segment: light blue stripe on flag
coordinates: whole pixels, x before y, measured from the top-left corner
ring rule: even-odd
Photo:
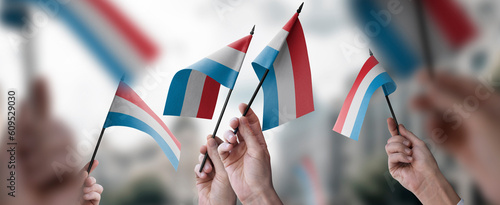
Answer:
[[[360,132],[364,119],[369,103],[374,92],[381,86],[383,86],[384,92],[387,96],[388,95],[394,92],[396,88],[396,84],[386,72],[385,72],[378,75],[370,84],[364,96],[356,117],[356,119],[350,137],[351,139],[358,140]]]
[[[104,64],[114,77],[121,79],[123,75],[127,70],[107,48],[98,39],[83,22],[68,9],[67,6],[62,4],[57,1],[52,1],[57,4],[59,9],[55,15],[60,15],[66,22],[74,31],[86,44],[93,52],[100,61]],[[36,4],[43,5],[53,5],[42,2],[37,0],[19,0],[26,2],[32,2]],[[51,10],[51,7],[46,9]]]
[[[184,69],[184,70],[179,71],[174,77],[172,81],[168,92],[167,99],[164,110],[164,115],[179,116],[181,115],[181,113],[183,105],[186,92],[186,90],[189,78],[192,70],[188,69]]]
[[[354,9],[361,22],[361,29],[365,30],[367,25],[378,25],[379,31],[375,36],[366,35],[372,40],[372,42],[379,52],[380,51],[379,55],[388,60],[388,62],[384,62],[384,64],[388,65],[388,70],[392,70],[397,74],[403,76],[409,76],[417,69],[420,64],[420,60],[416,54],[415,48],[410,46],[408,40],[403,37],[401,33],[394,29],[394,24],[390,24],[386,26],[381,25],[378,21],[372,14],[372,12],[379,12],[380,9],[373,0],[354,0],[353,3]],[[392,17],[393,21],[398,16],[394,15]]]
[[[279,53],[280,52],[268,46],[266,46],[263,50],[252,63],[253,68],[259,79],[261,79],[268,68],[269,72],[264,81],[262,85],[262,88],[264,92],[264,104],[263,125],[262,123],[263,130],[271,129],[279,125],[279,111],[278,90],[275,73],[273,65],[274,62]]]
[[[198,70],[199,71],[207,75],[219,83],[223,85],[228,88],[232,89],[233,88],[239,73],[239,72],[236,71],[228,67],[210,59],[206,58],[205,58],[188,67],[188,69]]]
[[[109,112],[104,127],[107,128],[113,126],[123,126],[133,128],[141,131],[146,133],[153,137],[153,138],[159,145],[176,170],[177,170],[179,162],[176,156],[170,147],[162,137],[151,127],[142,121],[141,121],[136,118],[129,115],[113,112]]]

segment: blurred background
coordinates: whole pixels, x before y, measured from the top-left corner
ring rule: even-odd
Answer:
[[[391,116],[382,92],[377,91],[371,101],[358,142],[331,131],[337,116],[351,85],[366,59],[370,48],[391,73],[398,86],[391,98],[398,120],[424,139],[421,116],[409,110],[408,99],[420,90],[411,74],[404,75],[397,72],[398,64],[375,39],[366,34],[361,6],[367,6],[366,2],[345,0],[306,0],[300,18],[306,38],[311,66],[316,111],[279,127],[264,132],[271,155],[274,185],[284,204],[419,204],[418,200],[391,178],[387,168],[387,157],[384,147],[390,136],[386,127],[386,119]],[[3,13],[3,24],[0,28],[0,64],[1,115],[5,116],[6,91],[13,89],[17,91],[18,103],[29,102],[32,84],[36,78],[44,78],[48,88],[51,114],[65,126],[76,144],[82,143],[89,148],[81,155],[80,167],[88,162],[117,87],[118,80],[78,35],[59,15],[53,15],[38,4],[49,1],[35,1],[27,6],[19,6],[16,1],[3,0],[0,6]],[[236,105],[249,100],[258,81],[250,63],[294,13],[302,1],[277,0],[204,0],[158,1],[108,0],[126,15],[159,49],[158,58],[144,66],[144,72],[137,73],[131,86],[158,115],[162,114],[170,82],[175,73],[224,46],[248,34],[255,23],[256,30],[220,128],[219,134],[229,129],[228,123],[231,118],[240,116]],[[150,205],[173,204],[198,204],[193,169],[198,160],[199,149],[214,127],[225,97],[219,97],[213,120],[194,119],[169,116],[161,117],[182,144],[179,168],[176,172],[160,148],[150,136],[130,128],[114,127],[106,130],[97,158],[101,162],[93,174],[104,188],[101,205],[146,204]],[[473,1],[457,0],[452,2],[458,6],[470,24],[470,34],[459,41],[446,41],[448,37],[439,30],[440,26],[433,18],[430,11],[426,10],[431,45],[436,67],[449,68],[468,75],[489,77],[491,83],[495,83],[500,39],[500,3],[494,0],[479,0]],[[387,27],[398,33],[402,44],[406,44],[415,70],[422,67],[422,50],[413,1],[400,0],[400,12],[392,13]],[[453,160],[429,142],[429,146],[436,157],[440,168],[461,197],[469,204],[480,204],[484,202],[470,176]],[[373,11],[388,10],[390,0],[371,1]],[[252,108],[262,117],[263,99],[260,91]],[[74,4],[78,0],[54,1],[66,5]],[[222,86],[219,96],[225,96],[228,90]],[[20,21],[15,20],[16,14],[24,14]],[[2,116],[0,124],[2,130],[6,124]]]

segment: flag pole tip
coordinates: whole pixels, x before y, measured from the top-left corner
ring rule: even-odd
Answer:
[[[369,51],[370,56],[373,56],[373,53],[370,48]]]
[[[297,13],[301,13],[302,7],[303,9],[304,2],[302,2],[302,3],[299,8],[298,7]]]
[[[250,33],[250,35],[253,35],[255,30],[255,25],[254,25]]]

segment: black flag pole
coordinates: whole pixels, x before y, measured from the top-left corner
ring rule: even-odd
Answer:
[[[397,132],[399,136],[400,134],[401,136],[399,128],[399,124],[398,122],[394,111],[390,100],[388,95],[385,95],[385,98],[387,103],[393,119],[395,120]],[[373,53],[370,49],[369,52],[370,56],[373,56]]]
[[[431,48],[428,29],[424,13],[423,6],[423,0],[416,0],[415,2],[417,19],[418,21],[420,37],[421,42],[423,45],[423,54],[424,60],[430,76],[433,77],[434,73],[434,59],[432,55],[432,50]]]
[[[228,103],[233,90],[234,89],[231,89],[229,90],[224,103],[216,125],[212,134],[212,138],[215,138],[216,135],[221,122],[226,109]],[[208,152],[205,152],[203,161],[202,162],[199,172],[201,173],[202,170],[208,158]],[[250,33],[250,35],[253,35],[255,30],[255,25],[254,25]]]
[[[91,169],[93,165],[98,150],[104,134],[106,127],[105,129],[105,124],[110,111],[113,104],[114,98],[108,110],[108,114],[106,115],[106,119],[103,125],[97,142],[95,148],[93,152],[93,154],[89,163],[89,165],[87,169],[87,173],[91,174],[90,173]],[[122,79],[120,80],[120,84],[123,80],[123,76]],[[118,89],[120,85],[118,85],[117,90],[118,92]],[[116,97],[116,93],[115,91],[115,95]]]

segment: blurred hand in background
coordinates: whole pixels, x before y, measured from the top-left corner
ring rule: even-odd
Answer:
[[[102,186],[98,185],[94,177],[87,177],[86,168],[81,170],[77,169],[66,170],[64,174],[59,177],[54,168],[54,163],[71,167],[68,163],[68,153],[69,148],[73,149],[74,143],[74,137],[63,123],[55,118],[51,113],[50,107],[51,107],[49,91],[46,81],[40,78],[33,83],[26,101],[22,103],[19,109],[19,116],[17,120],[18,130],[16,137],[18,143],[17,152],[18,168],[16,168],[17,190],[23,196],[15,198],[1,195],[2,204],[9,205],[19,204],[28,205],[65,205],[78,203],[84,205],[95,205],[99,204]],[[98,163],[94,163],[92,170],[96,167]]]
[[[225,142],[219,145],[218,151],[230,180],[232,186],[237,196],[243,204],[282,204],[274,189],[272,182],[270,157],[262,130],[258,118],[250,108],[246,116],[230,120],[230,127],[233,129],[239,128],[237,135],[233,135],[233,131],[229,130],[225,133]],[[247,106],[246,104],[240,104],[239,109],[242,114]]]
[[[230,184],[226,171],[218,153],[216,147],[223,142],[219,137],[212,138],[212,135],[207,135],[207,145],[202,145],[200,148],[199,164],[196,165],[194,171],[196,175],[196,187],[198,191],[198,203],[205,205],[222,205],[227,204],[232,205],[236,204],[236,196]],[[205,164],[201,173],[199,172],[204,156],[208,151],[209,158]]]
[[[389,130],[392,136],[388,141],[385,148],[388,156],[388,164],[391,175],[404,187],[416,195],[419,200],[424,204],[446,204],[455,205],[461,200],[446,179],[441,173],[434,157],[424,142],[412,133],[406,129],[403,125],[399,125],[400,135],[398,134],[396,122],[390,117],[387,122]]]
[[[492,88],[476,79],[446,72],[437,72],[432,79],[426,72],[421,72],[419,76],[419,80],[425,88],[425,93],[417,97],[413,101],[414,107],[419,111],[427,114],[427,130],[433,141],[447,151],[459,161],[473,176],[486,198],[496,204],[500,204],[500,160],[497,159],[500,154],[500,95]]]

